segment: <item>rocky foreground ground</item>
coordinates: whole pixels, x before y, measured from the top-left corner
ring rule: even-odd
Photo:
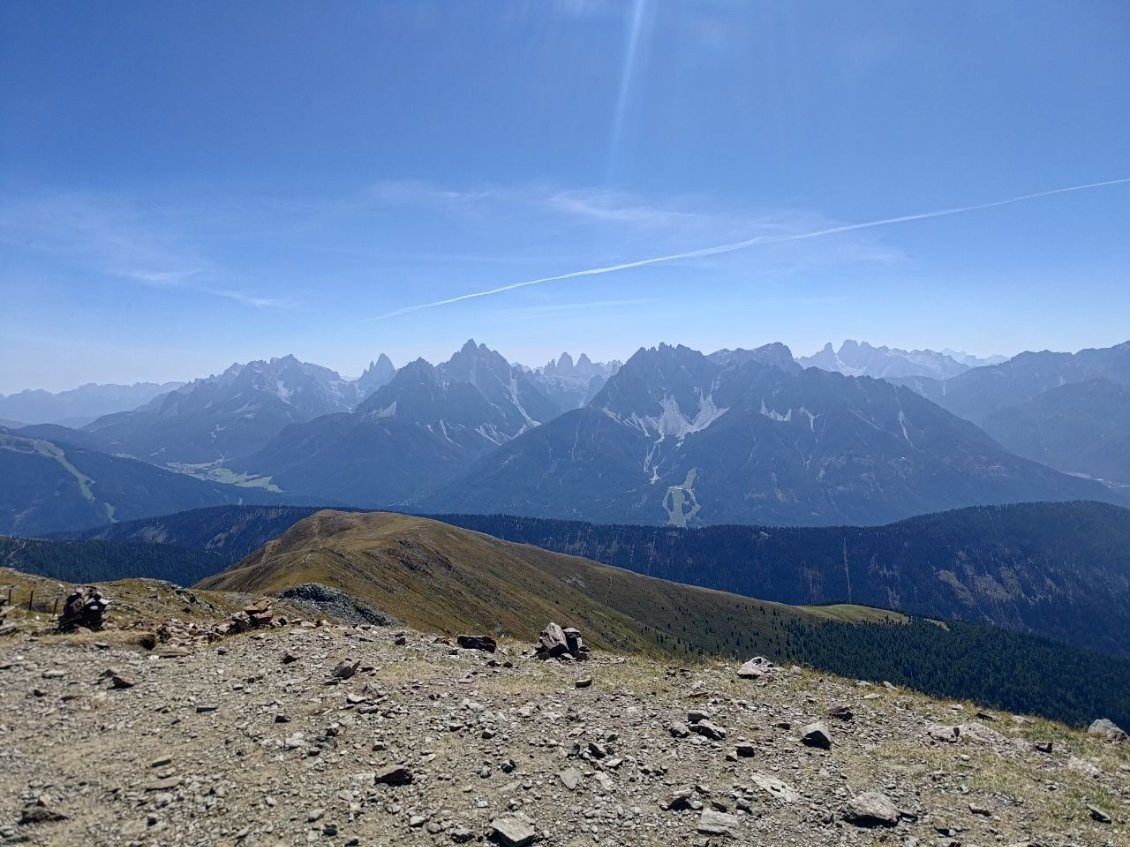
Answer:
[[[118,635],[29,636],[25,630],[0,640],[0,842],[54,845],[437,845],[487,843],[580,847],[584,845],[1130,845],[1130,745],[1039,720],[935,700],[880,684],[862,684],[800,669],[776,668],[755,679],[739,678],[735,662],[679,668],[649,659],[598,655],[584,664],[536,660],[525,645],[507,644],[493,655],[415,632],[371,626],[300,625],[236,635],[190,648],[147,650]]]

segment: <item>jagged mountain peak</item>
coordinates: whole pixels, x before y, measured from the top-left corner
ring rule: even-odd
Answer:
[[[801,369],[788,346],[780,342],[772,342],[753,349],[738,348],[733,350],[723,349],[710,354],[709,358],[724,365],[730,366],[741,365],[751,361],[781,369],[790,372],[796,372]]]

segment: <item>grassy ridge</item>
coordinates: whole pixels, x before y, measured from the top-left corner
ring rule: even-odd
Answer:
[[[483,631],[531,642],[548,619],[580,627],[590,642],[607,649],[682,657],[716,655],[743,659],[761,653],[779,662],[793,661],[858,678],[887,679],[942,696],[966,698],[1013,711],[1032,711],[1079,725],[1100,716],[1130,721],[1130,663],[978,624],[943,624],[885,611],[849,605],[801,608],[670,582],[525,545],[514,544],[431,520],[401,515],[322,512],[303,521],[226,572],[201,582],[199,588],[268,593],[305,581],[334,585],[419,629],[449,633]]]

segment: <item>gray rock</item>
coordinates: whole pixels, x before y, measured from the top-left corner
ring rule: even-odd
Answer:
[[[669,726],[668,730],[671,735],[676,738],[685,738],[689,736],[690,731],[687,725],[681,722],[674,722]]]
[[[581,784],[583,777],[580,771],[575,768],[571,767],[561,772],[559,776],[561,781],[568,790],[575,791]]]
[[[493,637],[482,635],[461,635],[457,637],[457,644],[462,648],[484,651],[490,653],[494,653],[497,648],[497,643]]]
[[[769,673],[771,669],[771,663],[763,657],[758,656],[751,659],[744,663],[739,669],[737,673],[739,678],[748,679],[757,679],[762,677]]]
[[[344,680],[352,678],[356,673],[360,666],[360,660],[352,662],[346,660],[339,663],[335,668],[331,674],[331,678]]]
[[[711,740],[719,741],[724,739],[726,735],[725,729],[719,727],[708,720],[702,720],[693,724],[689,727],[690,731],[703,736]]]
[[[492,821],[490,825],[493,837],[505,847],[526,847],[537,840],[537,833],[528,817],[518,814],[502,816]]]
[[[805,727],[803,731],[801,740],[804,745],[821,749],[830,749],[832,742],[830,734],[826,726],[821,722],[816,722]]]
[[[828,716],[841,720],[848,721],[853,720],[854,714],[850,707],[846,705],[837,705],[828,709],[827,712]]]
[[[933,740],[945,743],[957,743],[960,739],[961,732],[960,727],[956,726],[939,725],[935,724],[928,727],[927,732],[928,736]]]
[[[800,798],[800,794],[793,787],[777,778],[767,774],[759,773],[754,773],[751,777],[752,782],[764,791],[779,800],[786,803],[796,803]]]
[[[737,816],[707,808],[703,810],[696,828],[698,833],[728,837],[737,837],[739,822]]]
[[[894,826],[898,823],[899,815],[898,809],[887,796],[879,792],[867,792],[849,800],[844,809],[843,816],[845,821],[860,826]]]
[[[548,657],[555,658],[569,653],[569,645],[565,634],[562,628],[554,622],[550,622],[539,636],[539,653],[544,652]]]
[[[1116,743],[1125,743],[1128,739],[1127,733],[1120,727],[1109,720],[1104,718],[1094,721],[1087,729],[1088,734],[1095,735],[1106,741]]]

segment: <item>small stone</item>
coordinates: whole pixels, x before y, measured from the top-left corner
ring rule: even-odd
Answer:
[[[855,825],[867,827],[879,825],[884,826],[894,826],[898,823],[899,813],[893,802],[885,795],[879,792],[868,792],[850,799],[844,810],[843,816],[844,820]]]
[[[1087,809],[1092,819],[1099,823],[1108,824],[1112,823],[1112,819],[1109,814],[1097,807],[1092,805],[1087,805]]]
[[[671,735],[676,738],[685,738],[689,736],[690,731],[686,724],[679,722],[674,722],[669,726],[668,730]]]
[[[111,675],[111,687],[120,690],[128,689],[134,687],[136,683],[128,677],[117,674]]]
[[[678,789],[669,794],[665,800],[660,803],[661,808],[665,810],[679,810],[689,808],[693,792],[689,789]]]
[[[341,662],[335,667],[330,676],[332,679],[345,680],[352,678],[357,672],[360,666],[360,660],[352,662],[352,663],[347,660]]]
[[[312,811],[308,814],[307,821],[309,823],[313,823],[319,821],[325,814],[325,809],[319,808]]]
[[[67,816],[50,808],[42,803],[36,803],[25,806],[18,823],[23,826],[64,821],[67,820]]]
[[[462,648],[467,649],[484,651],[490,653],[494,653],[497,648],[497,643],[494,638],[484,635],[461,635],[457,637],[457,644]]]
[[[145,784],[145,792],[168,791],[178,787],[183,783],[183,778],[179,776],[171,776]]]
[[[1053,752],[1053,742],[1049,740],[1050,741],[1038,742],[1033,743],[1033,749],[1039,752],[1049,754]]]
[[[217,711],[219,707],[218,704],[210,703],[204,704],[197,704],[195,708],[197,713],[211,713]]]
[[[738,742],[735,747],[735,752],[738,757],[745,758],[755,757],[756,753],[756,750],[753,744],[742,742]]]
[[[427,818],[419,815],[412,815],[409,820],[409,828],[418,828],[423,826],[427,822]]]
[[[474,836],[473,832],[471,830],[464,828],[456,828],[451,831],[450,835],[452,840],[456,843],[466,843],[472,840]]]
[[[804,745],[821,749],[829,750],[832,745],[830,734],[826,726],[820,722],[816,722],[804,728],[801,740]]]
[[[576,768],[570,767],[559,774],[560,779],[564,786],[570,791],[574,791],[580,786],[583,777],[580,771]]]
[[[708,720],[703,720],[690,725],[690,730],[711,740],[718,741],[723,740],[726,735],[725,729],[717,726]]]
[[[854,714],[850,707],[843,705],[838,705],[829,708],[827,712],[828,716],[841,720],[848,721],[853,720]]]
[[[375,784],[401,785],[408,784],[413,781],[413,775],[410,769],[401,765],[397,765],[383,768],[375,774]]]
[[[593,678],[590,676],[585,676],[578,678],[575,682],[575,688],[582,689],[591,687],[593,683]]]

